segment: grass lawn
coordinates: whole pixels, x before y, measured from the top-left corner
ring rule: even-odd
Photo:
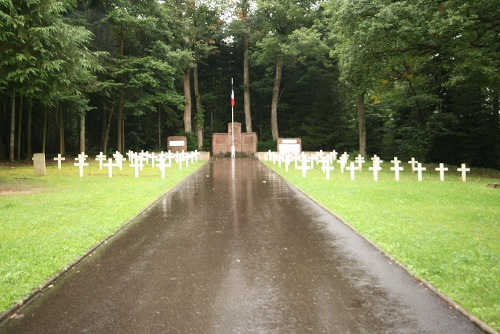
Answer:
[[[19,167],[0,166],[0,313],[6,310],[97,244],[113,233],[137,214],[205,163],[199,162],[180,169],[175,163],[171,169],[166,169],[166,178],[162,180],[159,169],[146,167],[139,174],[139,178],[134,178],[134,170],[126,162],[121,173],[116,167],[113,172],[113,178],[108,178],[107,169],[99,170],[98,163],[89,159],[91,166],[84,169],[84,177],[80,179],[78,168],[73,166],[73,162],[67,162],[63,164],[62,170],[58,170],[56,165],[47,166],[47,177],[34,177],[33,166]]]
[[[405,168],[398,183],[394,179],[394,173],[389,170],[392,164],[383,163],[378,182],[373,181],[373,175],[366,164],[362,173],[356,173],[355,181],[351,180],[348,170],[342,174],[337,163],[329,181],[318,167],[307,173],[307,177],[303,178],[300,170],[281,168],[267,161],[268,165],[305,193],[346,222],[361,234],[401,262],[416,276],[424,279],[496,330],[500,328],[500,191],[486,186],[492,183],[500,183],[500,171],[476,170],[472,168],[465,183],[460,181],[460,175],[453,166],[445,175],[445,182],[439,182],[439,173],[433,170],[436,166],[428,165],[422,182],[418,182],[416,173],[412,175],[408,164],[401,165]]]

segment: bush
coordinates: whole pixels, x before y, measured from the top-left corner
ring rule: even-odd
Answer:
[[[260,152],[266,152],[270,150],[272,151],[276,151],[277,149],[277,141],[275,140],[269,140],[265,141],[259,141],[257,145],[257,151]]]

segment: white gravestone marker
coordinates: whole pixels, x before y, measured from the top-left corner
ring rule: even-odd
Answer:
[[[307,170],[310,169],[311,169],[308,164],[308,160],[306,156],[304,155],[302,158],[302,165],[297,168],[302,171],[302,177],[306,177]]]
[[[410,161],[407,162],[411,165],[412,170],[412,174],[414,173],[416,169],[415,170],[415,166],[418,162],[418,160],[417,162],[413,156]]]
[[[351,179],[351,180],[355,180],[355,171],[359,169],[360,168],[356,167],[354,162],[351,162],[349,167],[346,167],[346,169],[350,171]]]
[[[331,167],[330,163],[330,159],[326,157],[324,158],[323,159],[323,164],[322,168],[321,168],[323,172],[325,172],[327,181],[328,180],[330,180],[330,172],[335,169],[334,168],[333,164]]]
[[[55,158],[53,159],[57,161],[58,165],[58,169],[61,170],[62,168],[61,161],[65,160],[65,158],[60,155],[62,154],[57,154],[59,155]]]
[[[104,168],[105,167],[108,167],[108,177],[111,178],[112,178],[112,168],[118,165],[113,163],[113,158],[109,158],[108,161],[108,163],[103,163]]]
[[[103,152],[100,152],[100,154],[96,156],[95,160],[98,161],[99,161],[99,170],[102,170],[103,168],[103,162],[106,161],[106,155],[103,154]]]
[[[134,168],[134,174],[135,178],[138,178],[139,172],[140,167],[141,169],[142,163],[142,159],[140,158],[140,154],[136,154],[133,158],[130,167]]]
[[[462,173],[461,178],[462,181],[465,182],[466,182],[466,173],[470,171],[470,168],[466,168],[466,164],[462,163],[461,166],[461,168],[459,168],[456,170]]]
[[[373,171],[374,179],[374,181],[378,181],[378,172],[383,169],[379,166],[379,162],[377,159],[373,161],[373,167],[369,167],[369,170]]]
[[[435,170],[439,172],[440,176],[440,181],[444,181],[444,172],[449,170],[447,169],[449,168],[444,167],[444,164],[442,163],[440,163],[438,168],[435,168]]]
[[[167,168],[165,156],[164,158],[163,155],[160,155],[159,160],[157,167],[158,168],[160,169],[161,173],[161,178],[164,179],[165,179],[165,169]]]
[[[393,158],[395,159],[390,162],[394,164],[394,167],[391,167],[390,170],[395,172],[395,180],[398,181],[400,180],[400,171],[404,170],[404,168],[399,166],[399,164],[402,162],[396,157]]]
[[[365,161],[364,157],[361,155],[359,153],[357,157],[355,157],[355,161],[358,166],[359,171],[362,172],[362,165]]]
[[[89,166],[89,163],[85,163],[85,159],[89,156],[85,155],[83,152],[77,156],[79,157],[74,160],[79,162],[78,163],[74,163],[74,166],[79,167],[79,176],[82,177],[83,177],[83,167],[85,167]]]
[[[423,168],[421,163],[417,163],[417,167],[415,169],[417,172],[418,177],[418,181],[422,181],[422,175],[423,171],[426,171],[426,169],[424,166]]]

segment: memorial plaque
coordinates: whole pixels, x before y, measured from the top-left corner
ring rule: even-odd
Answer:
[[[293,154],[299,154],[302,152],[301,139],[299,138],[279,138],[277,144],[277,149],[280,154],[284,154],[288,153]]]
[[[167,139],[167,150],[171,151],[172,152],[178,152],[187,151],[187,138],[184,136],[169,136]]]

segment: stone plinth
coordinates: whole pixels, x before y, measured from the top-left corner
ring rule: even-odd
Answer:
[[[256,153],[257,149],[257,136],[255,132],[249,133],[241,133],[241,123],[235,122],[228,124],[228,133],[214,133],[212,139],[212,152],[214,155],[221,154],[226,154],[231,153],[232,139],[233,123],[234,125],[234,139],[235,153],[239,153],[252,154]]]

